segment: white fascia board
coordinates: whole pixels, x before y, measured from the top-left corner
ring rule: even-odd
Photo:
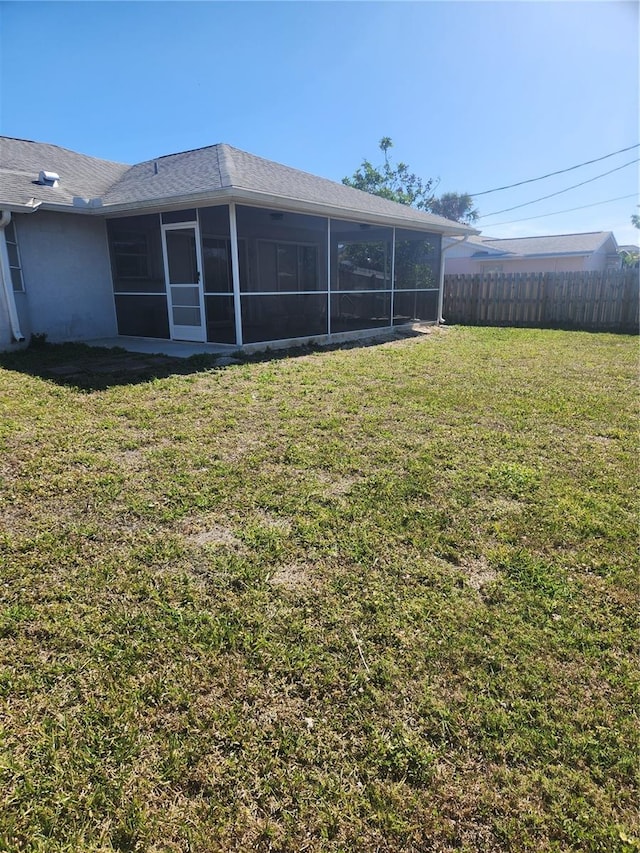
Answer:
[[[37,204],[34,205],[30,204],[9,203],[0,201],[0,210],[6,210],[12,213],[32,213],[38,210],[43,205]]]
[[[468,226],[452,222],[450,226],[442,223],[416,220],[414,216],[390,215],[340,207],[238,188],[223,188],[212,192],[196,193],[183,196],[90,207],[77,207],[43,202],[42,209],[86,215],[110,216],[114,217],[142,213],[166,212],[192,206],[209,204],[213,206],[233,201],[250,205],[320,216],[372,224],[400,227],[416,230],[455,235],[477,234],[481,232]]]

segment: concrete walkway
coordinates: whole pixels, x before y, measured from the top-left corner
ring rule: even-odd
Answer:
[[[188,358],[194,355],[204,354],[213,355],[229,355],[239,349],[236,345],[226,344],[198,343],[145,338],[125,337],[114,337],[88,340],[83,342],[88,346],[110,348],[118,347],[129,352],[148,354],[159,354],[177,358]]]

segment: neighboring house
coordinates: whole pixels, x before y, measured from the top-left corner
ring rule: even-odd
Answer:
[[[442,236],[477,234],[474,229],[254,156],[224,144],[169,155],[132,166],[96,159],[52,145],[0,137],[0,348],[8,348],[33,334],[45,334],[50,341],[77,341],[125,336],[240,345],[299,339],[329,340],[338,335],[438,319]]]
[[[534,237],[497,239],[478,236],[471,237],[465,242],[447,251],[445,273],[450,274],[563,272],[568,271],[600,271],[620,269],[620,261],[617,244],[611,231]]]
[[[628,269],[640,269],[640,246],[633,244],[618,245],[618,253],[622,263],[622,267]]]

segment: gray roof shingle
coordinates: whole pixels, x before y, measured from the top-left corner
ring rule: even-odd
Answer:
[[[128,170],[129,166],[83,155],[55,145],[5,137],[0,137],[0,203],[25,204],[33,197],[44,202],[73,206],[74,198],[83,199],[99,198]],[[50,187],[37,184],[40,170],[56,172],[60,177],[59,187]]]
[[[507,254],[517,256],[588,254],[597,251],[612,233],[604,232],[592,232],[519,238],[499,238],[475,237],[471,239],[473,243]]]
[[[221,144],[164,156],[131,166],[106,161],[80,154],[52,145],[8,138],[0,138],[0,204],[27,204],[33,197],[47,205],[53,204],[77,210],[86,208],[86,200],[93,200],[92,205],[106,212],[164,203],[176,204],[196,197],[201,200],[237,190],[261,196],[273,196],[302,205],[324,207],[346,216],[358,213],[452,233],[473,233],[473,229],[434,215],[425,213],[314,175],[261,158],[225,144]],[[40,186],[37,182],[40,169],[58,172],[61,182],[57,188]]]

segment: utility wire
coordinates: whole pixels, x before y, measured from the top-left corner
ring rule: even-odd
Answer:
[[[487,227],[491,228],[509,224],[512,224],[524,221],[528,221],[534,219],[544,218],[564,213],[585,209],[620,200],[631,198],[635,198],[637,196],[636,192],[631,194],[585,205],[568,209],[562,210],[520,219],[497,223],[493,223]]]
[[[473,194],[469,194],[472,198],[520,186],[571,171],[603,160],[624,152],[640,147],[639,143],[603,156],[560,170],[543,175],[539,177],[518,182],[513,184],[500,187]]]
[[[477,217],[481,219],[518,209],[561,194],[576,188],[587,184],[620,170],[640,161],[640,157],[626,163],[609,171],[596,176],[592,178],[561,190],[525,203]]]

